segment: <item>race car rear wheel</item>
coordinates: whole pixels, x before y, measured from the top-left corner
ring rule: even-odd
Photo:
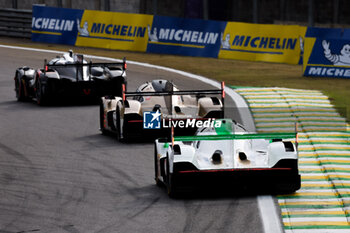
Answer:
[[[156,143],[154,143],[154,161],[155,177],[155,181],[157,186],[162,186],[162,182],[159,180],[158,167],[158,160],[157,156],[158,154],[157,150]]]
[[[116,136],[117,140],[122,141],[121,135],[121,131],[120,116],[120,110],[118,106],[117,105],[116,116]]]
[[[22,83],[22,79],[17,79],[17,78],[16,76],[15,83],[15,88],[17,101],[25,101],[26,97],[25,99],[24,85],[23,87],[24,84]]]
[[[44,87],[41,81],[40,80],[39,78],[36,86],[36,99],[38,104],[42,106],[44,106],[48,104],[48,95],[46,90],[44,90]]]
[[[100,103],[100,109],[99,113],[100,121],[100,129],[102,133],[102,134],[106,134],[105,124],[106,118],[104,111],[104,107],[102,101]]]
[[[168,179],[168,183],[167,188],[168,196],[172,198],[176,198],[178,195],[177,188],[174,181],[174,177],[173,174],[169,174]]]
[[[169,167],[169,160],[167,156],[166,170],[167,168],[167,192],[169,197],[172,198],[176,198],[178,195],[177,188],[173,173],[170,172]]]

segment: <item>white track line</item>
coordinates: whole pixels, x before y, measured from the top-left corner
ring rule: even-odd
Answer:
[[[277,208],[271,195],[265,195],[263,196],[258,196],[257,199],[261,218],[265,233],[282,233],[283,231],[279,213],[277,212]],[[232,88],[226,88],[225,90],[226,94],[230,96],[235,103],[237,108],[240,109],[239,114],[240,112],[243,125],[250,131],[256,131],[253,118],[251,114],[248,106],[243,97],[235,92]],[[126,61],[130,64],[132,64],[150,68],[154,68],[166,71],[175,73],[187,77],[201,81],[217,88],[221,88],[221,84],[218,82],[210,79],[203,76],[197,75],[187,72],[166,67],[133,61]],[[50,50],[30,48],[14,46],[2,45],[0,43],[0,47],[5,48],[33,51],[49,53],[62,53],[65,51]],[[98,59],[102,59],[116,62],[120,62],[122,60],[117,59],[99,56],[85,55],[86,57]]]

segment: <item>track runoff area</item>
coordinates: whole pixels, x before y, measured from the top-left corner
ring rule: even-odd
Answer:
[[[289,132],[295,130],[295,121],[298,125],[299,170],[302,178],[301,189],[294,194],[277,196],[278,201],[281,211],[284,230],[288,233],[331,233],[350,232],[350,133],[349,126],[344,119],[339,115],[330,102],[327,96],[317,91],[281,88],[237,88],[236,92],[245,98],[252,112],[257,132]]]
[[[295,121],[299,126],[299,169],[302,176],[302,188],[294,194],[277,196],[278,201],[281,212],[284,232],[296,233],[323,232],[336,233],[345,231],[350,232],[350,192],[350,131],[345,119],[341,117],[330,103],[329,98],[318,91],[279,88],[232,88],[236,91],[227,88],[226,93],[235,100],[238,108],[245,109],[247,103],[254,119],[250,116],[243,118],[244,124],[250,124],[253,119],[258,132],[292,132],[295,128]],[[258,201],[265,232],[281,232],[272,198],[268,196],[259,196]],[[169,68],[138,62],[128,61],[128,63],[146,67],[160,69],[180,74],[195,79],[200,80],[215,87],[220,87],[220,83],[201,76]],[[2,47],[51,53],[61,53],[61,51],[36,49],[13,46],[0,45]],[[113,61],[120,61],[112,58],[87,55],[87,57],[103,59]]]

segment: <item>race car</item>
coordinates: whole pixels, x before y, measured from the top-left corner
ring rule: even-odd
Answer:
[[[175,132],[179,135],[193,135],[197,129],[197,120],[203,120],[209,118],[222,118],[224,114],[224,83],[221,89],[211,90],[180,90],[170,81],[160,79],[147,82],[138,87],[136,92],[125,92],[122,97],[110,96],[101,97],[100,110],[100,128],[103,134],[110,132],[114,133],[119,140],[128,140],[134,138],[138,139],[153,138],[168,134],[171,125],[175,125]],[[185,127],[186,121],[189,121],[189,127]],[[221,94],[221,99],[216,96]],[[150,122],[146,122],[148,118]],[[132,99],[126,99],[132,97]]]
[[[87,62],[81,54],[74,54],[71,49],[69,52],[55,58],[48,62],[45,60],[43,68],[35,70],[26,66],[18,68],[15,73],[15,87],[16,97],[18,101],[23,101],[35,99],[39,105],[46,105],[54,102],[63,100],[76,101],[77,99],[86,100],[93,100],[98,101],[101,96],[108,95],[121,96],[122,84],[127,84],[126,75],[126,62],[124,57],[123,62],[117,63],[97,63]]]
[[[244,189],[248,190],[268,192],[287,193],[293,192],[299,189],[301,185],[301,181],[298,169],[298,157],[296,132],[288,133],[260,134],[247,132],[243,126],[230,119],[219,119],[208,127],[203,127],[198,130],[194,136],[176,136],[169,140],[169,138],[159,139],[155,140],[154,160],[155,166],[155,180],[158,185],[166,186],[169,196],[174,197],[180,193],[205,189],[208,190],[218,190],[238,192]]]

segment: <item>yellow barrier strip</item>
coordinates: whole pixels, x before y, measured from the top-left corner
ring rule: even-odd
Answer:
[[[198,45],[186,44],[175,43],[161,42],[156,42],[150,41],[147,43],[156,44],[164,45],[173,46],[189,47],[196,48],[205,48],[204,44],[203,46]]]
[[[62,33],[55,32],[43,31],[38,31],[32,30],[32,33],[41,34],[56,35],[62,35]]]

